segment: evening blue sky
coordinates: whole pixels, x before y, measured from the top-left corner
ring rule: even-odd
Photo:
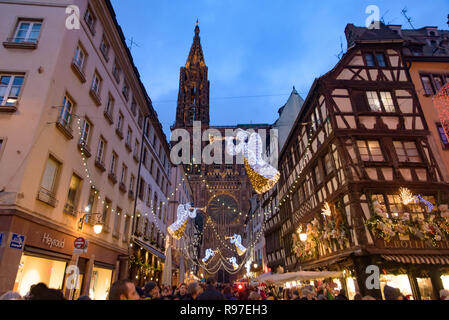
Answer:
[[[400,11],[405,7],[414,27],[434,26],[448,30],[447,17],[449,10],[449,0],[404,0],[386,1],[342,0],[338,1],[280,0],[276,1],[254,0],[111,0],[127,40],[132,39],[139,45],[132,48],[134,60],[168,138],[169,128],[174,122],[178,95],[180,67],[185,64],[193,39],[196,19],[199,18],[201,43],[209,71],[210,89],[210,118],[212,125],[233,125],[245,123],[273,123],[277,118],[277,110],[284,105],[294,85],[304,100],[314,79],[327,72],[336,65],[341,41],[346,51],[345,27],[348,22],[363,27],[367,16],[364,11],[368,5],[377,5],[386,23],[403,25],[404,28],[411,28]]]

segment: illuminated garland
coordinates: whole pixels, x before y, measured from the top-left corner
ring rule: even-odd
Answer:
[[[448,83],[433,97],[433,101],[438,112],[441,124],[443,128],[447,138],[449,141],[449,83]]]

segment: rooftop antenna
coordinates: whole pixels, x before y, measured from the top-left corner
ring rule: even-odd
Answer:
[[[410,25],[412,29],[415,29],[414,26],[413,27],[411,20],[412,22],[412,18],[407,15],[407,8],[405,8],[407,7],[403,8],[401,12],[402,12],[403,16],[405,17],[407,21]]]
[[[133,38],[132,36],[130,40],[129,38],[130,44],[129,48],[131,52],[133,47],[133,46],[140,47],[140,45],[133,40]]]
[[[380,19],[383,24],[386,25],[390,24],[390,22],[386,23],[385,24],[385,19],[384,18],[387,14],[389,11],[388,9]]]
[[[342,60],[341,59],[344,53],[343,44],[342,38],[340,36],[340,48],[341,48],[340,52],[336,55],[334,56],[336,56],[338,60]]]

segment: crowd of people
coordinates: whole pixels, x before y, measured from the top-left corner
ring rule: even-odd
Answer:
[[[152,281],[148,282],[143,288],[136,286],[131,280],[120,280],[113,283],[108,296],[108,300],[229,300],[345,300],[349,300],[344,290],[337,288],[336,284],[331,281],[324,281],[317,284],[306,284],[301,287],[285,288],[281,288],[270,286],[258,287],[244,286],[237,288],[230,285],[217,284],[214,278],[208,278],[206,283],[200,282],[182,283],[177,286],[160,286]],[[31,287],[27,295],[23,297],[18,293],[11,291],[0,296],[0,300],[66,300],[61,290],[48,288],[44,283],[39,283]],[[410,296],[404,296],[399,289],[386,285],[383,289],[383,294],[386,300],[409,300]],[[358,293],[354,296],[353,300],[376,300],[373,296],[363,296]],[[440,290],[440,300],[449,300],[449,290]],[[89,296],[81,296],[77,300],[90,300]]]

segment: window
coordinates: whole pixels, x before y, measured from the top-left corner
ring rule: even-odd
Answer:
[[[108,224],[110,213],[112,203],[111,202],[109,199],[105,199],[102,213],[102,217],[101,219],[102,221],[105,225]]]
[[[437,92],[441,91],[442,87],[443,89],[444,84],[441,76],[434,76],[433,78],[435,86]]]
[[[74,105],[70,98],[66,95],[63,100],[63,105],[62,105],[60,113],[58,122],[63,126],[66,127],[70,127],[72,122],[73,105]]]
[[[155,159],[151,159],[151,164],[149,170],[151,174],[152,176],[153,174],[154,160]]]
[[[375,67],[374,57],[373,54],[367,53],[369,54],[365,54],[366,65],[369,67]]]
[[[85,50],[84,50],[79,44],[76,49],[75,54],[73,61],[74,64],[81,70],[83,70],[84,65],[86,56]]]
[[[328,175],[334,171],[333,161],[332,157],[330,153],[329,153],[327,154],[326,154],[324,159],[325,165],[326,176],[327,175]]]
[[[139,109],[138,114],[138,124],[139,128],[141,128],[142,130],[143,122],[143,116],[141,111]]]
[[[18,100],[19,95],[24,81],[24,76],[14,75],[0,75],[0,106],[15,106]]]
[[[109,94],[107,104],[105,110],[105,111],[108,115],[112,116],[113,112],[114,105],[115,101],[111,94]]]
[[[382,152],[379,141],[372,141],[358,140],[357,143],[358,147],[361,157],[362,161],[384,161],[383,153]]]
[[[131,146],[132,132],[131,128],[129,126],[128,128],[126,140],[126,145],[127,143],[130,147]]]
[[[42,24],[42,21],[19,21],[14,37],[13,42],[20,43],[30,42],[33,43],[37,43],[38,38],[41,28]]]
[[[117,154],[114,151],[112,154],[110,169],[110,173],[115,175],[116,171],[116,166],[118,158]]]
[[[114,220],[114,227],[113,232],[115,235],[119,235],[120,231],[120,225],[122,214],[122,209],[118,207],[117,206],[116,213]]]
[[[134,154],[133,152],[134,157],[138,158],[140,148],[140,144],[138,140],[136,138],[134,148]]]
[[[105,150],[106,148],[106,143],[103,138],[100,138],[98,146],[97,159],[99,162],[103,162]]]
[[[152,190],[150,185],[148,185],[147,196],[147,205],[149,205],[151,201]]]
[[[137,108],[137,104],[134,98],[132,101],[131,108],[131,110],[133,115],[136,116]]]
[[[56,180],[59,173],[59,171],[61,164],[53,158],[51,156],[47,161],[42,180],[41,184],[41,188],[48,192],[52,194],[55,194],[56,184]]]
[[[142,177],[141,179],[140,177],[139,182],[139,186],[138,195],[139,199],[143,201],[144,200],[145,192],[145,182]]]
[[[381,99],[386,112],[395,112],[395,109],[393,100],[390,92],[380,92],[381,96]]]
[[[322,177],[320,169],[318,164],[314,169],[316,181],[317,185],[321,183],[322,181]]]
[[[120,183],[123,183],[124,184],[126,180],[127,173],[127,169],[126,165],[123,164],[122,167],[120,179]]]
[[[84,16],[84,20],[88,26],[92,33],[93,34],[95,34],[95,25],[96,19],[92,12],[91,8],[89,7],[88,7]]]
[[[81,133],[80,143],[84,145],[88,145],[89,143],[89,138],[91,129],[91,125],[89,121],[86,119],[85,118],[83,125]]]
[[[96,211],[97,195],[96,196],[97,192],[94,188],[91,188],[90,190],[87,207],[89,208],[88,212],[94,212]]]
[[[421,158],[417,149],[416,143],[413,141],[393,141],[396,152],[398,156],[400,162],[421,162]]]
[[[113,65],[113,67],[112,71],[113,75],[116,80],[117,83],[121,82],[120,81],[121,69],[118,64],[116,60]]]
[[[377,92],[373,91],[369,91],[365,94],[367,94],[368,102],[371,110],[374,111],[378,112],[382,111],[378,97]]]
[[[439,133],[441,142],[443,146],[443,149],[449,149],[449,142],[446,134],[442,125],[441,124],[437,124],[437,128]],[[0,144],[0,148],[1,150],[1,146]]]
[[[133,192],[134,190],[135,179],[134,175],[131,175],[130,181],[130,185],[129,188],[130,192]]]
[[[375,91],[367,91],[366,94],[369,106],[370,107],[371,111],[382,112],[396,112],[393,99],[391,93],[387,91],[383,91],[379,93]]]
[[[157,208],[158,198],[156,192],[154,194],[154,199],[153,203],[152,210],[155,216],[156,214],[157,216]]]
[[[145,167],[148,168],[147,162],[148,158],[148,152],[146,148],[144,148],[142,158],[142,162]]]
[[[99,95],[100,93],[101,79],[99,75],[95,71],[92,83],[91,89],[95,94]]]
[[[388,66],[386,64],[385,55],[382,53],[377,53],[376,56],[377,62],[379,67],[384,67]]]
[[[109,43],[104,36],[100,45],[100,50],[102,53],[105,59],[108,60],[109,58],[109,53],[110,47]]]
[[[122,132],[123,122],[123,118],[124,120],[123,114],[120,112],[118,117],[117,128],[118,131]]]
[[[435,93],[433,88],[430,76],[422,76],[421,78],[423,85],[424,90],[426,95],[432,95]]]
[[[130,228],[131,217],[128,215],[127,214],[125,218],[124,233],[124,240],[128,241],[127,240],[129,236]]]
[[[159,203],[159,211],[158,218],[161,219],[162,211],[162,209],[163,205],[161,200]]]
[[[129,87],[127,83],[125,82],[123,87],[122,92],[126,100],[130,99],[129,98]]]
[[[160,185],[160,180],[159,182],[160,176],[160,171],[161,170],[157,169],[156,182],[159,187]]]
[[[76,206],[79,192],[81,184],[81,180],[78,176],[74,175],[73,174],[70,182],[67,200],[64,210],[65,212],[70,214],[74,214],[76,210]]]

